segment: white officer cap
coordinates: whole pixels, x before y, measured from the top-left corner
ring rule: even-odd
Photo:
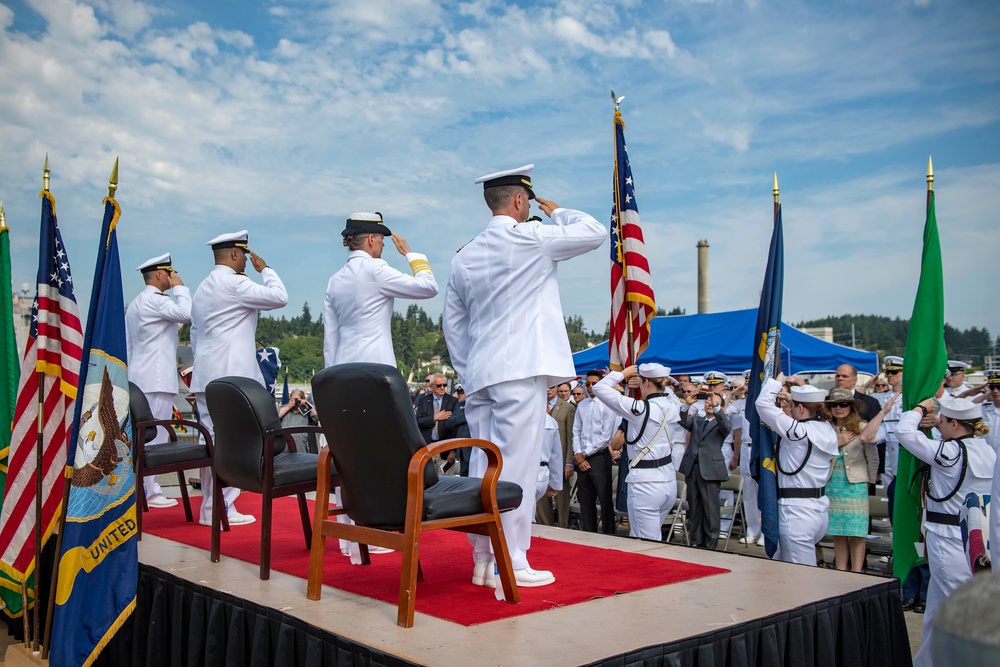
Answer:
[[[238,232],[226,233],[217,236],[205,244],[211,246],[213,250],[237,247],[248,251],[248,230],[242,230]]]
[[[945,417],[961,420],[977,420],[982,418],[982,406],[976,404],[968,398],[951,398],[943,395],[940,400],[941,406],[940,414]]]
[[[965,372],[971,366],[968,364],[960,361],[954,360],[947,360],[947,370],[948,374],[960,372]]]
[[[723,383],[728,383],[728,377],[724,373],[716,371],[710,371],[704,375],[704,383],[711,385]]]
[[[137,271],[144,272],[148,272],[158,270],[164,270],[173,272],[171,255],[169,253],[165,253],[156,257],[151,258],[140,264],[136,269]]]
[[[747,369],[742,373],[744,381],[744,382],[748,384],[750,380],[751,372],[752,374],[752,369]]]
[[[985,375],[988,385],[1000,385],[1000,371],[996,370],[990,370],[985,371]]]
[[[902,357],[896,356],[886,356],[883,361],[883,370],[890,371],[903,370],[903,365],[904,361]]]
[[[670,380],[671,369],[659,363],[643,363],[638,366],[638,373],[641,377],[649,379],[664,378],[669,378]]]
[[[820,388],[809,385],[803,385],[801,386],[792,386],[790,392],[792,400],[801,403],[811,403],[824,402],[826,398],[826,393]]]
[[[514,185],[525,187],[528,191],[530,200],[535,198],[531,181],[531,175],[534,168],[534,164],[529,164],[517,168],[488,174],[475,180],[475,184],[483,184],[484,190],[495,187]]]

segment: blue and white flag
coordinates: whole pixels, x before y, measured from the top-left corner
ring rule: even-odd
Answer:
[[[66,474],[71,482],[59,567],[50,664],[59,667],[91,664],[135,608],[138,573],[135,486],[132,458],[132,426],[130,418],[123,294],[116,228],[121,211],[115,199],[105,198],[105,211],[83,350],[73,428],[68,447]]]
[[[281,367],[279,355],[279,348],[275,347],[262,347],[256,350],[258,365],[263,377],[265,386],[271,394],[272,398],[276,398],[276,388],[278,375],[278,371]]]
[[[780,370],[780,334],[783,288],[783,236],[780,204],[776,204],[774,224],[756,324],[750,379],[746,407],[746,415],[752,440],[750,465],[751,475],[759,483],[758,504],[762,514],[762,531],[765,538],[765,549],[768,556],[772,558],[777,548],[778,534],[777,472],[775,461],[775,446],[779,437],[765,424],[761,423],[756,407],[756,402],[765,379],[775,377]]]

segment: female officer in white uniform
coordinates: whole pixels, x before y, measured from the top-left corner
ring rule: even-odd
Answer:
[[[968,399],[942,397],[940,412],[936,425],[943,437],[942,441],[931,440],[918,430],[921,419],[929,413],[933,414],[933,400],[929,398],[901,416],[896,432],[900,444],[916,457],[930,466],[930,480],[926,493],[926,517],[923,525],[926,553],[931,575],[923,624],[923,643],[914,660],[914,665],[932,665],[931,631],[937,607],[960,585],[972,578],[971,566],[965,555],[959,522],[959,513],[967,495],[973,493],[983,496],[990,494],[996,454],[982,437],[989,429],[981,420],[981,408]]]
[[[671,457],[671,444],[667,426],[679,420],[679,412],[675,402],[664,393],[669,382],[670,369],[660,364],[651,363],[629,366],[620,372],[612,371],[593,387],[595,397],[628,422],[625,436],[626,454],[629,458],[628,489],[628,512],[631,537],[657,541],[662,541],[662,526],[675,503],[677,492],[675,467]],[[638,386],[646,400],[633,399],[618,393],[615,388],[616,384],[638,376],[640,381]]]
[[[790,394],[781,390],[785,377],[780,373],[777,379],[768,378],[762,386],[756,405],[760,419],[780,435],[780,440],[777,447],[778,507],[779,534],[778,547],[773,559],[816,566],[815,545],[825,534],[827,528],[829,501],[824,494],[824,486],[831,470],[831,462],[838,452],[837,434],[831,425],[818,416],[826,396],[823,390],[808,385],[792,387]],[[791,400],[791,416],[787,415],[776,404],[775,398]]]

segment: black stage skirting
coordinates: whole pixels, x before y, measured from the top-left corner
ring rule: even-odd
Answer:
[[[180,578],[140,563],[137,605],[133,618],[107,647],[99,662],[107,665],[186,666],[207,665],[317,667],[321,665],[390,666],[414,664],[305,623],[286,614]],[[694,637],[599,660],[594,665],[660,665],[702,667],[851,666],[911,666],[910,649],[896,579],[883,581],[860,591]]]

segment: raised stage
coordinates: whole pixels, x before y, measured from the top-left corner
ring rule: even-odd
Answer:
[[[259,581],[255,564],[224,556],[221,563],[212,564],[205,550],[146,534],[140,543],[140,581],[137,608],[130,633],[108,649],[120,659],[131,651],[132,664],[322,665],[580,665],[584,664],[757,665],[910,665],[910,652],[896,580],[772,562],[765,559],[537,526],[534,535],[605,549],[609,557],[594,563],[592,577],[613,577],[615,550],[723,568],[730,572],[469,626],[442,620],[418,611],[412,629],[396,627],[396,605],[325,586],[321,602],[305,599],[306,580],[274,570],[269,581]],[[558,564],[538,563],[558,574]],[[484,604],[506,604],[487,597]],[[357,577],[365,577],[364,568],[357,566]],[[191,531],[208,530],[192,524]]]

